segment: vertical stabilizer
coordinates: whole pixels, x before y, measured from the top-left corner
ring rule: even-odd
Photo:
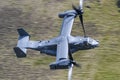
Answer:
[[[17,30],[19,35],[18,41],[17,45],[14,49],[15,52],[17,57],[19,58],[26,57],[27,48],[26,50],[29,40],[29,35],[25,30],[21,28],[22,29],[19,29]]]

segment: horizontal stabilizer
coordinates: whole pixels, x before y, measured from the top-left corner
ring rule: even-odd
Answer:
[[[13,48],[15,52],[17,57],[20,58],[26,57],[26,56],[25,52],[18,47],[15,47]]]
[[[20,28],[21,29],[17,29],[18,32],[20,36],[30,36],[24,29]]]

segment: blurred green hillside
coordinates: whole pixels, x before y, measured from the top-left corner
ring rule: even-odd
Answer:
[[[16,29],[20,28],[24,28],[31,36],[32,41],[33,40],[41,40],[50,39],[57,36],[59,33],[62,21],[63,20],[58,18],[58,13],[68,10],[72,9],[72,3],[76,5],[78,5],[79,0],[0,0],[0,54],[0,80],[67,80],[67,70],[57,70],[53,71],[49,70],[49,65],[50,63],[55,61],[55,57],[48,56],[36,51],[28,50],[28,54],[27,58],[20,59],[16,58],[13,48],[14,47],[16,46],[17,42],[18,35]],[[120,80],[120,0],[84,0],[84,20],[85,26],[87,33],[87,35],[91,37],[99,40],[100,44],[98,48],[91,50],[84,51],[80,51],[76,53],[73,55],[76,61],[80,64],[81,64],[82,68],[78,68],[74,67],[73,76],[73,80]],[[77,18],[76,17],[72,32],[72,35],[76,36],[80,35],[82,36],[83,34],[82,29],[80,26],[79,19]]]

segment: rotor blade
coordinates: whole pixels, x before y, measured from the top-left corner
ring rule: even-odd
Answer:
[[[69,49],[68,56],[69,54],[69,59],[73,61],[74,60],[71,52],[70,53],[70,48],[67,49]]]
[[[74,61],[71,63],[77,67],[81,67],[79,64]]]
[[[82,15],[83,14],[83,10],[81,9],[79,8],[81,7],[76,7],[76,6],[72,4],[72,8],[76,11],[78,15]]]
[[[68,76],[68,80],[72,80],[72,73],[73,65],[72,63],[69,67]]]
[[[80,10],[83,10],[83,0],[80,0],[79,2],[80,6]]]
[[[70,60],[71,60],[71,65],[70,66],[72,65],[75,65],[76,67],[80,67],[80,65],[75,62],[74,60],[71,51],[70,51],[70,48],[68,43],[68,55]],[[68,40],[68,39],[67,39]],[[68,42],[69,42],[69,41]]]
[[[83,15],[79,15],[79,19],[80,19],[83,30],[84,34],[84,37],[86,37],[86,33],[83,22]]]
[[[78,8],[74,5],[72,3],[72,7],[78,14]]]

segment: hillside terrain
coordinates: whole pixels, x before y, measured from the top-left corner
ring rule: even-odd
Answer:
[[[55,61],[55,57],[50,56],[42,54],[39,52],[31,50],[28,50],[27,58],[17,59],[13,50],[13,47],[15,47],[17,43],[18,34],[17,31],[18,28],[24,28],[31,36],[31,40],[41,40],[50,39],[54,37],[58,36],[60,29],[62,21],[63,20],[58,18],[58,14],[61,12],[72,9],[72,3],[76,5],[78,5],[78,0],[0,0],[0,54],[0,80],[67,80],[67,70],[57,70],[53,71],[49,69],[49,65],[50,63]],[[120,80],[120,0],[84,0],[84,20],[85,26],[87,33],[87,35],[100,41],[100,45],[98,48],[90,50],[84,51],[79,51],[73,55],[75,59],[81,66],[83,67],[79,68],[74,67],[73,76],[73,80]],[[75,21],[72,32],[72,35],[76,36],[80,35],[82,36],[83,34],[81,26],[77,17]]]

